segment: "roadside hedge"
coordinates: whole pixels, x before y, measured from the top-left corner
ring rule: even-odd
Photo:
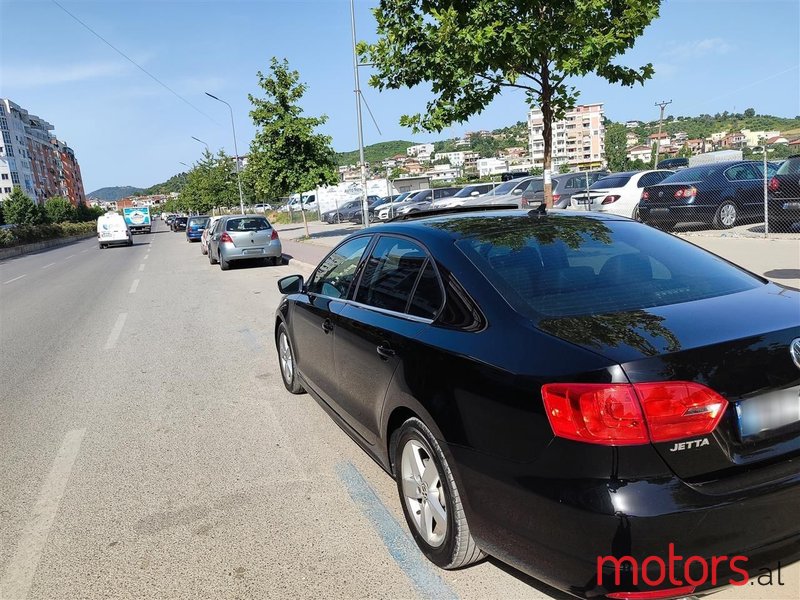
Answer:
[[[21,225],[6,229],[0,229],[0,247],[9,247],[53,239],[96,233],[96,222],[73,223],[67,222],[62,223],[39,225]]]

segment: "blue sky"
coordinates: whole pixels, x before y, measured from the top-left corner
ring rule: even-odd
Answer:
[[[329,115],[324,132],[332,136],[336,150],[351,150],[357,146],[348,0],[217,0],[59,1],[67,8],[211,118],[205,117],[161,87],[66,15],[49,0],[0,0],[0,96],[7,97],[56,125],[56,133],[77,151],[87,191],[110,185],[146,186],[162,181],[197,159],[203,148],[191,135],[233,154],[228,108],[204,96],[206,90],[233,104],[240,152],[245,153],[253,133],[246,94],[257,92],[256,71],[266,70],[271,56],[286,57],[309,87],[303,106],[309,113]],[[661,13],[622,61],[632,65],[654,62],[657,75],[643,86],[623,89],[590,76],[575,82],[583,101],[604,101],[607,116],[614,120],[657,118],[656,100],[673,99],[668,114],[691,115],[755,108],[758,112],[790,117],[800,114],[800,3],[796,0],[665,0]],[[401,138],[424,141],[460,135],[467,130],[502,127],[526,118],[523,96],[512,92],[504,95],[469,122],[439,134],[414,136],[397,122],[401,114],[423,110],[428,94],[422,89],[378,93],[365,85],[369,70],[361,69],[366,97],[382,131],[380,136],[365,114],[365,144]],[[374,38],[373,0],[356,0],[358,39]]]

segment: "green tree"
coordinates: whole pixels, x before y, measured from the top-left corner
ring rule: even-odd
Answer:
[[[565,174],[570,172],[570,167],[568,163],[564,162],[559,167],[559,173],[561,174]]]
[[[397,179],[403,176],[408,174],[408,172],[404,169],[400,167],[395,167],[391,172],[389,176],[391,180]]]
[[[623,124],[617,123],[611,123],[606,127],[605,140],[605,154],[609,170],[613,172],[625,171],[627,164],[627,129]]]
[[[75,220],[78,222],[86,222],[93,221],[100,217],[105,212],[100,206],[88,206],[82,201],[78,203],[78,204],[75,210]]]
[[[75,210],[71,203],[67,198],[56,196],[46,200],[44,207],[48,220],[54,223],[60,223],[75,220]]]
[[[249,100],[253,106],[250,115],[256,128],[256,133],[251,143],[247,169],[247,179],[256,192],[268,198],[285,197],[295,193],[302,193],[320,186],[337,184],[339,178],[335,154],[331,146],[332,138],[316,132],[317,128],[326,123],[327,116],[313,117],[305,116],[299,104],[307,88],[306,84],[299,82],[299,72],[290,69],[287,59],[280,61],[273,56],[268,75],[258,72],[258,83],[264,93],[263,99],[249,94]]]
[[[749,118],[755,117],[756,116],[756,112],[754,108],[747,108],[744,112],[744,117]]]
[[[186,212],[209,213],[214,207],[221,206],[229,207],[237,205],[239,201],[233,158],[226,155],[221,149],[216,156],[209,151],[205,150],[201,160],[194,164],[191,170],[186,175],[186,181],[178,197],[172,205],[175,211]]]
[[[685,158],[689,158],[693,156],[692,150],[689,148],[688,144],[685,143],[680,149],[677,154],[678,157]]]
[[[43,220],[42,212],[29,196],[27,196],[19,187],[15,187],[3,204],[4,215],[8,223],[20,225],[34,225],[41,224]]]
[[[658,14],[660,0],[526,0],[382,0],[374,11],[379,38],[374,44],[360,43],[360,54],[378,70],[369,83],[381,90],[430,84],[434,96],[423,113],[402,116],[401,123],[415,130],[437,131],[480,112],[505,88],[523,89],[530,107],[539,106],[543,114],[544,168],[551,169],[552,122],[563,117],[565,111],[574,106],[579,93],[566,79],[592,73],[610,82],[629,86],[649,79],[654,71],[651,63],[635,69],[611,62],[632,47],[635,40]],[[546,204],[552,205],[552,191],[549,183],[545,188]]]
[[[3,208],[3,204],[4,203],[0,202],[0,225],[2,225],[6,224],[4,214]]]

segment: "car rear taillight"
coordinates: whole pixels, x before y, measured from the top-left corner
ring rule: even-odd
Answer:
[[[647,200],[649,197],[649,192],[646,190],[644,190],[641,195],[640,201],[641,200]]]
[[[674,192],[674,198],[689,198],[695,196],[697,192],[696,188],[692,187],[679,189]]]
[[[542,397],[551,427],[556,436],[583,442],[614,446],[662,442],[711,433],[716,428],[728,402],[710,388],[692,382],[658,382],[635,384],[601,384],[567,383],[547,384],[542,387]]]
[[[780,183],[777,177],[773,177],[769,182],[768,186],[769,190],[773,192],[777,192],[780,188]]]
[[[228,232],[223,232],[221,236],[220,237],[220,243],[233,243],[233,241]]]
[[[275,241],[279,239],[278,232],[273,227],[272,232],[270,238],[271,241]]]
[[[618,195],[608,195],[610,196],[606,196],[602,201],[601,204],[604,205],[610,204],[615,202],[621,197]]]

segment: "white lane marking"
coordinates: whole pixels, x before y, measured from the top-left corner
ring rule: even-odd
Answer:
[[[89,249],[85,249],[80,252],[80,253],[84,253],[88,252]]]
[[[27,596],[53,524],[86,430],[78,429],[67,432],[51,469],[41,488],[35,504],[26,523],[14,555],[9,562],[4,575],[0,582],[0,597],[24,600]]]
[[[107,350],[114,348],[116,344],[124,326],[127,317],[127,313],[120,313],[114,326],[110,333],[106,343],[104,349]]]
[[[145,266],[146,265],[142,263],[141,265],[140,263],[139,270],[140,272],[144,270]]]
[[[138,287],[140,281],[139,279],[135,279],[132,283],[129,293],[131,294],[135,293]]]
[[[20,279],[26,276],[26,274],[24,274],[6,281],[3,283],[6,284],[11,283]]]
[[[70,255],[64,258],[64,260],[67,260],[75,256],[75,254],[71,255]]]
[[[57,263],[49,263],[49,264],[42,267],[40,268],[44,269],[49,268],[49,267],[54,265]]]
[[[148,259],[148,255],[146,254],[143,258],[143,260],[147,260]]]

